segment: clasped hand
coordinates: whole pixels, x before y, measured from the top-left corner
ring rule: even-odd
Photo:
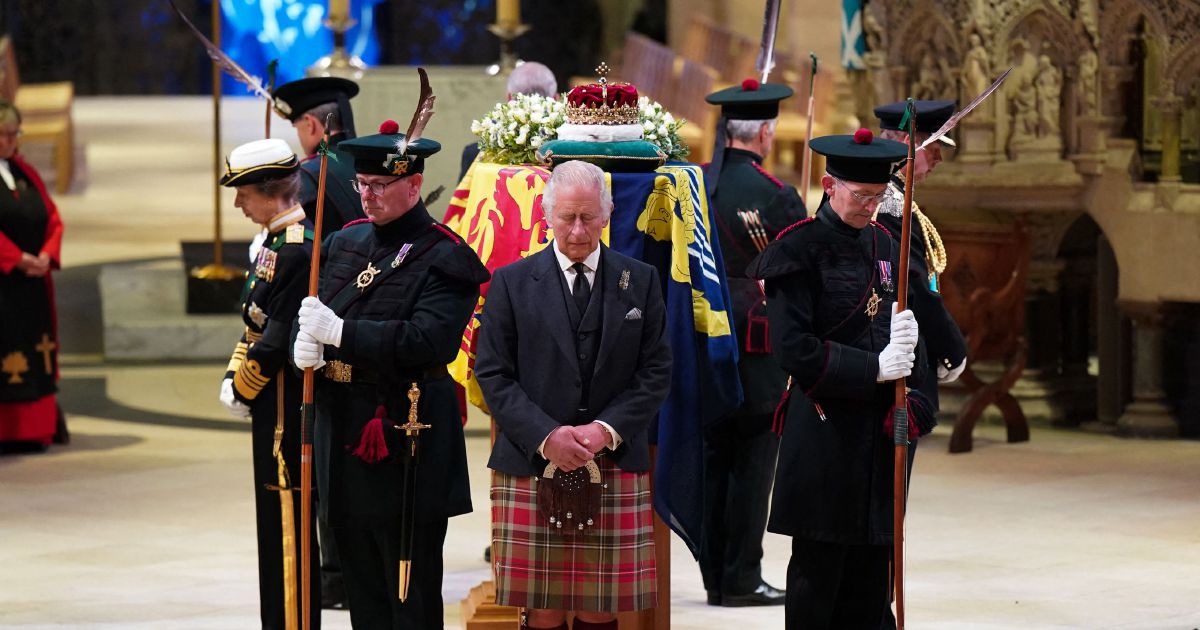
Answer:
[[[578,426],[561,426],[550,433],[542,450],[545,457],[566,473],[581,467],[594,458],[595,454],[610,444],[610,434],[599,424],[595,422]]]
[[[51,265],[50,255],[44,252],[36,256],[23,251],[21,259],[15,267],[29,277],[43,277],[49,272]]]

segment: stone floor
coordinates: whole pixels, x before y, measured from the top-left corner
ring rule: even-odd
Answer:
[[[0,457],[0,628],[250,629],[258,624],[248,426],[225,416],[215,397],[223,363],[106,364],[96,352],[95,267],[109,262],[177,255],[179,239],[202,239],[212,231],[211,146],[206,99],[80,99],[75,107],[80,139],[88,149],[88,179],[59,200],[67,227],[60,297],[65,343],[62,403],[70,417],[74,441],[43,454]],[[1195,629],[1200,620],[1200,442],[1153,442],[1037,427],[1029,444],[1005,445],[1000,428],[981,426],[973,454],[949,456],[945,428],[924,439],[914,475],[908,519],[907,602],[909,627],[934,630],[1025,628]],[[476,513],[452,520],[446,548],[446,623],[460,627],[458,600],[489,572],[479,556],[488,536],[485,481],[486,437],[474,429],[468,440]],[[705,607],[698,571],[677,539],[672,548],[673,628],[782,628],[782,610]],[[254,121],[226,128],[227,148],[256,137],[259,110],[251,101],[227,99],[226,121]],[[789,547],[787,538],[766,535],[764,574],[782,587]],[[231,205],[225,197],[226,235],[245,236],[253,230]],[[325,612],[325,628],[349,628],[346,612]],[[287,138],[291,130],[276,123],[278,135]]]

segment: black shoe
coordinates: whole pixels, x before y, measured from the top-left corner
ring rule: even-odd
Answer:
[[[706,591],[707,595],[707,605],[714,606],[720,606],[722,602],[721,594],[717,591]]]
[[[784,605],[786,596],[786,592],[763,582],[753,592],[743,595],[733,595],[725,594],[721,599],[721,605],[725,607],[770,606]]]

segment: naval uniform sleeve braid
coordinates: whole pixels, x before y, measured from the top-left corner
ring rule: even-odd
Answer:
[[[234,375],[238,370],[245,359],[248,348],[248,344],[246,340],[246,335],[244,331],[237,343],[227,366],[225,374],[223,378],[228,379],[232,379]]]
[[[822,339],[815,334],[813,327],[814,298],[816,290],[806,274],[792,273],[766,279],[767,307],[773,356],[806,394],[814,398],[871,398],[876,391],[878,368],[878,354]]]
[[[300,303],[306,293],[309,267],[309,258],[301,247],[285,247],[280,250],[275,275],[269,286],[269,293],[265,305],[260,305],[268,318],[261,338],[249,346],[245,359],[234,375],[234,390],[239,399],[246,401],[255,399],[286,363],[290,353],[292,323],[296,318]]]

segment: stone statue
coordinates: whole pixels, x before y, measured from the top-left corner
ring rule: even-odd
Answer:
[[[990,84],[989,78],[990,72],[990,59],[987,50],[983,47],[981,38],[978,33],[971,33],[969,37],[970,48],[964,59],[960,79],[964,102],[968,101],[984,91]]]
[[[1010,94],[1010,101],[1012,109],[1012,119],[1010,145],[1014,147],[1036,141],[1038,134],[1037,96],[1035,87],[1031,82],[1025,81],[1018,85],[1016,89]]]
[[[883,52],[883,29],[872,11],[866,10],[862,11],[863,19],[863,29],[866,41],[866,47],[868,52]]]
[[[1062,76],[1060,70],[1054,66],[1048,55],[1043,54],[1038,59],[1038,71],[1034,82],[1037,104],[1037,136],[1042,137],[1050,137],[1057,136],[1060,132],[1060,123],[1059,119],[1061,99]]]
[[[1083,114],[1092,115],[1098,114],[1098,92],[1097,88],[1099,65],[1098,56],[1094,50],[1089,49],[1080,55],[1078,63],[1079,69],[1079,80],[1080,102]]]
[[[1077,15],[1094,48],[1098,48],[1100,39],[1098,23],[1098,9],[1096,0],[1079,0],[1078,10]]]
[[[914,98],[919,99],[938,99],[941,93],[941,79],[939,71],[930,52],[926,52],[923,56],[918,74],[917,80],[913,85],[911,90]]]

